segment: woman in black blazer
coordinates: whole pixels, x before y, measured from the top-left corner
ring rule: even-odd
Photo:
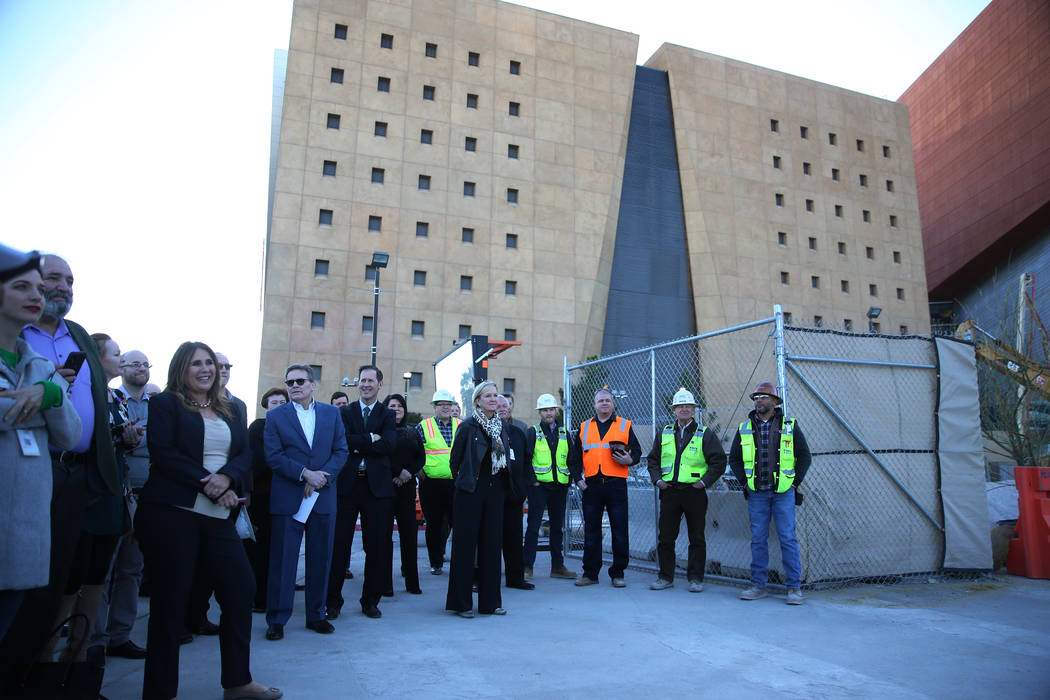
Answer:
[[[143,699],[176,697],[178,689],[180,635],[196,566],[206,565],[222,612],[220,633],[221,677],[225,700],[246,699],[276,700],[283,693],[253,681],[249,669],[251,617],[255,580],[235,527],[236,508],[244,501],[239,496],[251,474],[251,459],[245,428],[216,379],[218,371],[216,354],[202,342],[185,342],[178,348],[170,363],[166,391],[150,399],[149,429],[147,438],[151,462],[150,474],[141,494],[134,524],[154,587],[151,595],[143,692]]]

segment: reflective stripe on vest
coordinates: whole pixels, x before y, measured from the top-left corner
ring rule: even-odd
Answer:
[[[436,479],[452,479],[449,457],[451,448],[441,433],[435,416],[424,420],[421,424],[424,434],[424,441],[425,463],[423,469],[427,478]],[[460,423],[460,419],[452,417],[452,435],[453,439]]]
[[[537,481],[544,483],[553,483],[554,479],[552,472],[552,457],[549,445],[541,425],[534,426],[536,438],[532,464]],[[557,481],[560,484],[568,484],[570,471],[567,465],[568,447],[568,436],[564,427],[559,427],[557,447],[555,452]]]
[[[595,418],[589,419],[581,424],[581,438],[582,458],[585,477],[592,477],[600,473],[607,476],[626,478],[629,474],[628,466],[620,464],[611,458],[610,442],[622,442],[626,446],[629,442],[630,431],[632,422],[620,417],[614,422],[609,427],[603,439],[599,437]]]
[[[661,441],[661,462],[660,466],[663,480],[667,482],[688,483],[694,483],[702,479],[708,468],[702,449],[702,439],[707,426],[699,426],[683,450],[679,464],[678,474],[674,474],[674,465],[676,454],[675,431],[673,426],[667,426],[662,430]]]
[[[779,459],[778,464],[771,469],[771,476],[773,483],[773,490],[778,493],[783,493],[792,487],[795,475],[795,462],[793,432],[796,419],[785,419],[780,430]],[[756,490],[755,467],[755,458],[756,450],[754,438],[754,432],[750,418],[739,426],[743,464],[747,487],[752,491]]]

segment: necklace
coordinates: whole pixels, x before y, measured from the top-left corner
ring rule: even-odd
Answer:
[[[193,406],[199,408],[206,408],[210,406],[211,400],[200,403],[192,399],[187,399],[188,403]]]

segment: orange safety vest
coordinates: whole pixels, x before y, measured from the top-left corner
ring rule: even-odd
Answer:
[[[597,426],[597,422],[593,417],[580,424],[580,439],[582,451],[582,459],[585,477],[591,477],[600,473],[605,476],[626,478],[629,474],[628,467],[617,462],[612,458],[610,442],[621,442],[628,446],[632,422],[621,417],[615,417],[604,437],[600,437]]]

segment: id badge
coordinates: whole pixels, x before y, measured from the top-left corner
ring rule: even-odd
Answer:
[[[22,455],[29,457],[36,457],[41,455],[40,448],[31,430],[21,429],[16,430]]]
[[[515,455],[513,447],[509,448],[509,459],[513,461],[514,459],[515,461]]]

